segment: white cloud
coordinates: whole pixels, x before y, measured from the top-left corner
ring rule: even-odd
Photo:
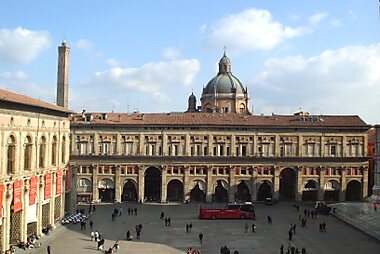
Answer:
[[[23,80],[27,79],[28,75],[25,72],[21,71],[13,71],[15,72],[9,71],[2,71],[4,72],[0,72],[0,78],[12,79],[16,79]]]
[[[308,31],[304,28],[300,27],[295,28],[286,26],[277,21],[273,20],[271,13],[268,10],[248,9],[236,14],[233,14],[220,20],[212,27],[210,32],[205,39],[205,43],[209,46],[223,48],[221,47],[226,46],[233,51],[264,49],[271,49],[277,46],[284,41],[288,39],[300,36]]]
[[[368,46],[349,46],[334,50],[327,50],[316,56],[308,58],[299,56],[268,60],[265,65],[265,69],[255,77],[252,83],[256,99],[254,103],[258,113],[292,113],[299,109],[299,101],[303,101],[303,109],[311,111],[314,107],[314,113],[335,114],[357,114],[372,123],[380,122],[378,111],[380,107],[380,62],[380,43]],[[264,98],[270,94],[270,98]],[[315,104],[319,106],[315,110]],[[271,111],[264,111],[270,109]]]
[[[177,59],[179,58],[181,54],[181,50],[180,49],[168,47],[163,50],[163,56],[167,59],[174,60],[172,59]]]
[[[329,16],[330,15],[326,12],[318,12],[309,17],[309,22],[313,25],[317,25],[323,21],[323,20]]]
[[[109,58],[111,59],[107,59],[106,62],[109,66],[114,67],[119,67],[121,64],[121,62],[115,59]]]
[[[5,62],[18,63],[28,63],[35,59],[42,51],[50,46],[50,34],[46,31],[35,31],[26,29],[21,27],[17,27],[16,29],[0,29],[0,59]]]
[[[343,24],[342,23],[339,19],[332,19],[330,22],[331,26],[335,27],[339,27]]]
[[[205,32],[207,28],[207,24],[203,24],[200,28],[201,33],[202,32]]]
[[[96,73],[93,79],[88,84],[107,88],[114,87],[127,92],[132,91],[147,94],[154,98],[165,100],[169,99],[166,94],[166,90],[170,90],[181,89],[182,86],[186,86],[192,84],[195,76],[198,72],[200,67],[200,62],[196,59],[182,60],[174,60],[167,62],[148,63],[138,68],[125,68],[115,67],[108,70]]]

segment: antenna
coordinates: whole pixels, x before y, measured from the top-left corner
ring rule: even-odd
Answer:
[[[112,113],[114,113],[115,107],[114,103],[112,106]]]

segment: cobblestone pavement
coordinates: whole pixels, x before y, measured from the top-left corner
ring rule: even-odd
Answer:
[[[364,252],[370,254],[380,253],[380,242],[332,216],[319,215],[317,219],[308,218],[306,227],[302,228],[298,219],[301,211],[313,208],[301,205],[300,212],[295,211],[292,203],[282,203],[272,206],[267,206],[260,204],[256,205],[257,218],[254,222],[256,226],[256,232],[244,233],[244,226],[247,222],[251,226],[252,221],[246,220],[201,220],[197,218],[199,205],[195,204],[168,205],[123,203],[119,204],[99,205],[88,221],[93,220],[95,229],[102,233],[106,241],[105,245],[107,249],[119,239],[120,247],[119,253],[136,253],[157,254],[184,253],[189,246],[201,250],[202,254],[219,254],[221,246],[226,245],[233,251],[238,250],[240,254],[265,253],[280,253],[279,249],[281,245],[288,246],[288,234],[290,223],[297,223],[296,233],[290,243],[298,248],[306,247],[307,253],[320,254],[344,254]],[[25,251],[18,250],[19,253],[32,254],[46,253],[46,246],[51,245],[51,254],[72,253],[94,254],[102,252],[97,250],[96,243],[90,240],[90,230],[87,222],[87,230],[80,230],[79,224],[66,226],[59,226],[48,236],[41,237],[42,247]],[[125,241],[126,230],[130,230],[135,238],[135,225],[141,223],[143,226],[141,239],[130,242]],[[165,227],[165,223],[159,218],[161,211],[171,218],[171,227]],[[111,216],[113,210],[122,206],[123,214],[112,221]],[[138,215],[127,216],[127,207],[138,208]],[[322,221],[327,223],[327,233],[319,233],[319,225]],[[187,234],[185,227],[190,221],[193,225],[192,233]],[[203,246],[198,242],[198,235],[201,231],[204,235]],[[269,215],[273,218],[273,224],[268,224],[265,218]]]

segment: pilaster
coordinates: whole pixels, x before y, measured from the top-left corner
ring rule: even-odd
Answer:
[[[167,166],[161,166],[161,203],[166,203],[167,201],[167,187],[166,189],[167,183],[166,185]]]
[[[298,157],[302,157],[304,156],[302,147],[303,145],[303,136],[299,134],[298,137]]]
[[[144,202],[144,171],[142,167],[138,166],[137,165],[138,169],[138,199],[140,203]]]
[[[296,188],[295,193],[295,200],[299,202],[303,201],[302,200],[303,181],[302,180],[302,168],[298,167],[296,168],[297,172],[297,185],[294,187]]]
[[[280,181],[280,172],[281,168],[279,167],[275,167],[274,171],[273,188],[273,199],[275,200],[279,200]]]
[[[37,232],[38,236],[40,236],[42,231],[42,207],[44,199],[43,191],[44,189],[44,180],[43,176],[39,176],[41,177],[38,177],[37,194],[38,199],[37,200]]]
[[[21,222],[20,227],[21,225],[20,234],[20,241],[25,242],[26,242],[27,238],[27,217],[29,205],[29,184],[27,185],[25,185],[25,181],[22,183],[24,184],[23,189],[23,213],[21,217]],[[27,182],[29,182],[28,180]]]
[[[92,185],[93,191],[92,189],[93,198],[93,202],[99,202],[99,198],[98,183],[98,165],[93,165],[95,164],[91,165],[92,169]]]
[[[275,149],[275,157],[280,157],[280,137],[277,133],[275,136],[275,145],[274,143]]]
[[[235,168],[231,166],[229,170],[229,184],[228,197],[228,201],[231,202],[235,202]],[[233,150],[235,150],[234,148]]]
[[[116,138],[116,154],[115,151],[114,152],[113,150],[114,154],[119,155],[121,155],[121,149],[122,151],[121,146],[121,134],[119,133],[117,133]]]
[[[251,192],[251,201],[253,202],[257,201],[257,172],[256,168],[252,167],[252,172],[251,185],[252,183],[251,187],[252,191]]]
[[[48,224],[50,224],[54,229],[54,216],[55,204],[56,186],[56,175],[55,173],[51,173],[52,177],[51,190],[51,196],[49,202],[49,208],[50,206],[49,215]]]
[[[114,165],[115,171],[115,202],[121,202],[121,188],[122,188],[121,184],[120,169],[120,165]]]
[[[142,156],[146,155],[144,149],[144,137],[143,133],[140,133],[139,136],[139,154],[137,155]]]
[[[325,189],[324,191],[325,181],[325,169],[320,167],[318,170],[319,170],[319,181],[318,196],[318,200],[324,200],[324,195]]]
[[[185,201],[190,199],[190,196],[189,191],[190,193],[189,187],[190,181],[189,177],[190,171],[190,167],[186,165],[183,169],[184,170],[183,183],[183,193],[184,195],[183,200]]]
[[[345,168],[340,168],[341,178],[340,177],[341,187],[339,193],[339,201],[345,201],[346,199],[346,172]]]
[[[94,139],[93,137],[94,143],[94,153],[95,155],[99,155],[99,136],[98,132],[94,132]]]
[[[206,194],[206,202],[212,202],[213,187],[212,182],[212,167],[207,167],[207,185],[206,189],[207,187]]]
[[[191,138],[189,133],[186,133],[185,138],[185,155],[187,156],[191,156],[190,141]],[[203,154],[203,152],[202,150],[200,154],[204,155]]]
[[[208,136],[208,152],[207,150],[208,154],[206,155],[211,156],[212,156],[213,150],[213,136],[214,135],[210,134]]]
[[[230,137],[231,141],[230,154],[232,155],[229,155],[233,157],[237,156],[236,153],[236,137],[233,133]]]
[[[362,186],[363,190],[362,188],[362,197],[360,198],[366,198],[368,195],[368,168],[366,167],[362,167],[363,176],[362,183],[363,183]]]
[[[162,132],[162,155],[164,156],[168,156],[168,136],[166,132]]]

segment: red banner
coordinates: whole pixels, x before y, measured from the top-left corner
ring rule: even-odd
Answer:
[[[13,212],[15,213],[21,210],[22,210],[22,180],[18,180],[14,182],[13,187]]]
[[[65,191],[67,191],[71,190],[72,173],[72,170],[69,166],[69,168],[67,168],[66,173]]]
[[[32,176],[30,179],[30,184],[29,197],[29,205],[32,205],[36,203],[37,190],[37,186],[38,178],[37,176]]]
[[[4,185],[2,184],[0,184],[0,218],[2,218],[2,209],[3,199],[4,189]]]
[[[44,191],[44,198],[45,200],[51,198],[51,189],[52,175],[51,173],[47,173],[44,178],[45,182]]]
[[[56,194],[62,194],[62,174],[63,176],[62,170],[58,170],[56,173]]]

